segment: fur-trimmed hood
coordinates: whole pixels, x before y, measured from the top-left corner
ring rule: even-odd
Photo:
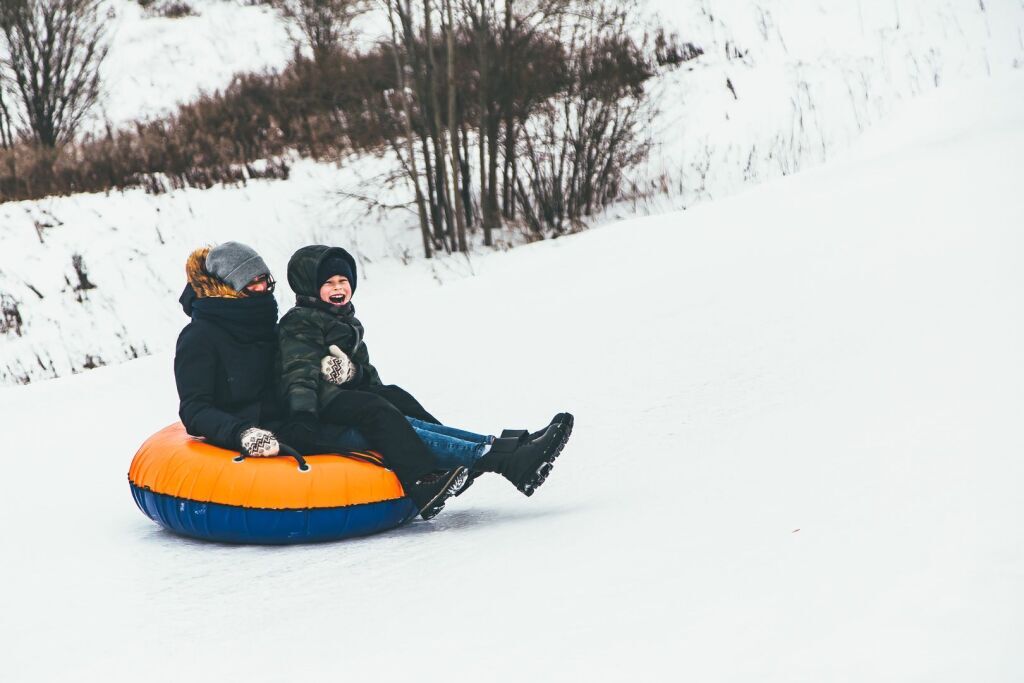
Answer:
[[[194,303],[200,299],[246,299],[246,295],[235,290],[222,280],[208,272],[206,268],[206,257],[211,248],[203,247],[192,252],[186,262],[185,272],[188,281],[179,299],[183,311],[187,316],[192,317]]]
[[[197,298],[217,297],[222,298],[241,298],[246,295],[239,292],[222,280],[211,274],[206,268],[206,259],[211,249],[210,247],[203,247],[193,251],[187,259],[185,268],[188,281],[194,291]]]

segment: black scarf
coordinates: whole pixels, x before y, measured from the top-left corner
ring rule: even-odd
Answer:
[[[278,316],[278,309],[276,299],[270,293],[251,294],[241,298],[197,297],[188,284],[181,298],[182,307],[195,320],[201,320],[215,324],[223,328],[233,337],[240,341],[270,341],[276,339],[276,327]]]

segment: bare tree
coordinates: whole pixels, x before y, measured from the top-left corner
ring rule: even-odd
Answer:
[[[71,140],[78,127],[98,99],[100,92],[100,66],[108,51],[100,11],[101,0],[0,0],[0,28],[7,54],[3,65],[20,101],[20,114],[28,133],[37,143],[50,148]]]
[[[8,149],[12,147],[14,143],[10,113],[6,103],[7,96],[5,80],[0,73],[0,149]]]
[[[558,235],[615,199],[620,193],[624,171],[642,160],[648,154],[649,142],[643,134],[651,113],[642,85],[653,74],[640,46],[628,38],[629,9],[603,2],[593,2],[586,13],[577,14],[564,38],[568,71],[571,76],[566,88],[540,106],[534,116],[521,124],[517,134],[526,177],[517,178],[516,195],[528,224],[538,234],[552,229]]]
[[[624,170],[641,160],[648,149],[642,132],[648,111],[643,84],[652,74],[643,46],[630,37],[635,16],[631,0],[389,0],[386,5],[393,29],[390,48],[396,63],[396,97],[387,117],[399,125],[391,126],[392,135],[406,135],[404,149],[397,138],[387,140],[416,190],[426,249],[468,250],[468,229],[482,227],[484,245],[491,245],[504,220],[522,219],[537,235],[562,233],[620,196]],[[429,241],[424,224],[429,220],[432,227]]]
[[[396,22],[396,15],[400,10],[399,0],[387,0],[387,14],[391,31],[391,40],[390,47],[393,55],[398,85],[398,94],[402,108],[402,121],[405,137],[407,160],[403,158],[401,149],[393,139],[390,143],[400,161],[414,189],[425,254],[426,258],[431,258],[433,251],[424,195],[421,189],[413,142],[412,118],[405,75],[405,70],[400,57],[401,53]]]
[[[457,102],[456,98],[454,36],[455,30],[454,17],[452,9],[452,0],[443,0],[445,12],[443,26],[445,35],[447,68],[446,77],[446,85],[448,96],[447,109],[450,143],[450,157],[457,229],[457,249],[462,252],[468,251],[463,193],[459,190],[459,180],[461,164],[459,148],[459,127],[457,119]]]
[[[316,64],[322,64],[339,47],[341,43],[350,33],[350,27],[353,20],[371,9],[370,0],[274,0],[274,3],[300,34],[299,43],[303,44],[311,50]]]

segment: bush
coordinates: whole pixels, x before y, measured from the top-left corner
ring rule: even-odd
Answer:
[[[209,187],[218,183],[242,183],[251,178],[287,178],[289,166],[284,158],[294,151],[314,159],[335,158],[347,151],[373,149],[385,144],[384,130],[369,101],[392,87],[387,57],[382,51],[364,55],[337,54],[319,65],[299,57],[282,73],[238,75],[224,91],[205,95],[194,102],[181,106],[176,114],[165,119],[138,123],[102,136],[90,136],[55,149],[24,142],[0,151],[0,201],[34,199],[46,196],[141,187],[155,193],[183,187]]]
[[[192,6],[185,0],[137,0],[139,5],[145,9],[151,14],[168,18],[177,18],[197,15]]]

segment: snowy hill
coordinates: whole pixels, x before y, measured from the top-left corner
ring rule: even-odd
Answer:
[[[144,10],[137,0],[108,0],[109,31],[112,35],[111,51],[104,65],[103,77],[105,94],[101,116],[116,126],[172,113],[177,105],[191,101],[201,93],[223,88],[236,73],[277,69],[286,64],[293,50],[285,25],[268,6],[247,3],[241,0],[184,0],[195,14],[177,18],[166,18]]]
[[[478,276],[438,285],[424,268],[393,268],[362,283],[356,301],[384,380],[401,382],[453,424],[483,429],[537,425],[562,408],[577,413],[577,431],[544,490],[527,500],[499,480],[483,480],[434,521],[354,542],[287,548],[211,546],[164,533],[134,508],[124,476],[131,456],[144,437],[172,420],[176,405],[168,353],[58,380],[0,390],[7,455],[0,484],[7,551],[0,566],[0,681],[106,681],[145,675],[148,681],[433,680],[965,681],[1008,682],[1024,678],[1020,647],[1024,548],[1020,536],[1024,393],[1023,275],[1024,75],[1019,72],[928,95],[870,134],[840,162],[671,215],[633,220],[475,260]]]
[[[704,49],[702,57],[662,76],[652,87],[662,111],[654,125],[655,154],[632,178],[649,198],[620,205],[594,222],[691,206],[831,159],[899,103],[941,84],[955,84],[969,77],[1003,73],[1024,63],[1024,6],[1015,0],[921,0],[791,3],[775,0],[742,0],[731,3],[651,1],[665,27]],[[179,191],[154,197],[141,190],[0,204],[0,384],[22,383],[167,350],[181,321],[175,299],[181,286],[183,258],[197,245],[239,238],[276,257],[271,265],[281,272],[288,252],[303,244],[319,241],[342,244],[356,252],[371,278],[391,277],[397,266],[421,254],[414,215],[406,210],[369,212],[346,192],[381,192],[379,178],[393,169],[391,159],[348,158],[343,167],[298,161],[288,181],[262,181],[239,187]],[[200,16],[168,19],[144,15],[132,0],[113,0],[115,42],[108,65],[106,114],[116,122],[167,112],[175,103],[226,83],[235,70],[272,68],[284,63],[290,52],[284,28],[269,10],[233,0],[190,0]],[[487,267],[474,260],[444,259],[423,266],[439,281],[463,277]],[[402,187],[381,197],[390,203],[403,201]],[[504,243],[521,243],[522,235],[505,234]]]

